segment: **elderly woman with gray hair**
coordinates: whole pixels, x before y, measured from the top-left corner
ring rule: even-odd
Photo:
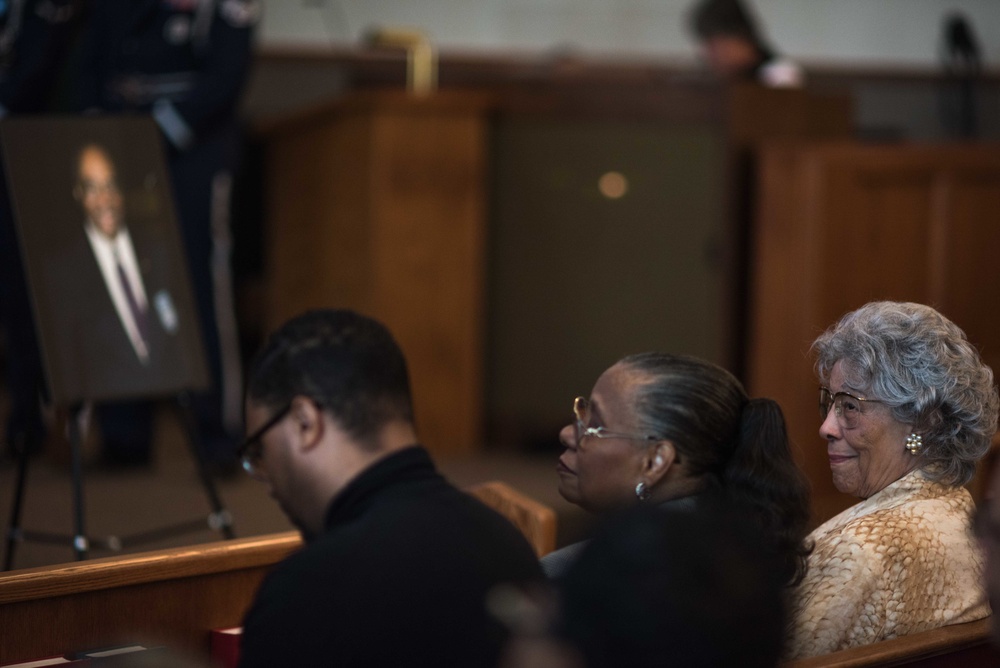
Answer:
[[[986,454],[997,426],[998,398],[993,376],[961,329],[932,308],[914,303],[872,302],[845,316],[814,342],[820,386],[821,436],[826,442],[833,482],[838,490],[864,500],[824,523],[811,534],[814,544],[807,574],[797,590],[794,632],[789,652],[792,658],[822,654],[947,625],[975,620],[991,614],[981,585],[982,561],[969,522],[975,504],[963,486],[973,476],[977,461]]]

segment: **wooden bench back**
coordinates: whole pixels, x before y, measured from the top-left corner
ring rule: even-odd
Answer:
[[[525,536],[539,557],[555,550],[557,521],[555,512],[550,508],[522,494],[503,482],[493,481],[469,487],[466,491],[511,521]]]
[[[869,645],[786,663],[783,668],[869,668],[893,666],[905,666],[911,668],[969,668],[981,666],[1000,666],[1000,654],[991,643],[991,631],[992,617],[975,621],[947,626]]]
[[[153,643],[201,653],[206,649],[209,629],[239,625],[262,579],[271,567],[302,545],[297,532],[278,534],[14,571],[0,577],[0,664],[29,660],[84,649],[120,644]]]
[[[240,625],[265,574],[277,563],[302,546],[298,532],[284,533],[15,571],[0,575],[0,665],[91,648],[123,644],[148,643],[203,653],[207,648],[209,630]],[[467,491],[512,521],[525,535],[539,555],[554,549],[556,520],[554,511],[500,482],[488,482]]]

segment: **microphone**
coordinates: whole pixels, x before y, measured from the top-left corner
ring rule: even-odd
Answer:
[[[965,16],[959,13],[953,13],[945,17],[944,29],[945,57],[946,68],[958,70],[965,69],[971,74],[978,74],[980,70],[980,47],[972,28]]]

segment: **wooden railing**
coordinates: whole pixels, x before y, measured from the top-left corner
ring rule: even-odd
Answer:
[[[1000,666],[1000,652],[990,644],[992,617],[975,621],[943,627],[873,644],[786,663],[784,668],[869,668],[895,666],[906,666],[912,668],[968,668],[982,666]]]
[[[0,577],[0,664],[116,644],[153,644],[200,652],[206,651],[209,629],[239,625],[265,573],[276,563],[301,546],[299,534],[292,532],[265,536],[15,571]]]
[[[0,665],[117,644],[161,645],[202,654],[208,649],[209,630],[240,625],[266,572],[302,545],[298,532],[284,533],[15,571],[0,576]],[[554,549],[556,522],[554,511],[498,481],[470,487],[467,491],[509,519],[523,533],[539,555]]]

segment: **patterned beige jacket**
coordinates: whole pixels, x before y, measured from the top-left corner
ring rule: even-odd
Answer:
[[[810,534],[816,546],[809,560],[809,571],[796,593],[789,659],[823,654],[987,616],[991,613],[982,586],[983,561],[969,523],[974,504],[966,489],[949,487],[928,480],[917,470],[894,482],[871,497],[833,517]]]

